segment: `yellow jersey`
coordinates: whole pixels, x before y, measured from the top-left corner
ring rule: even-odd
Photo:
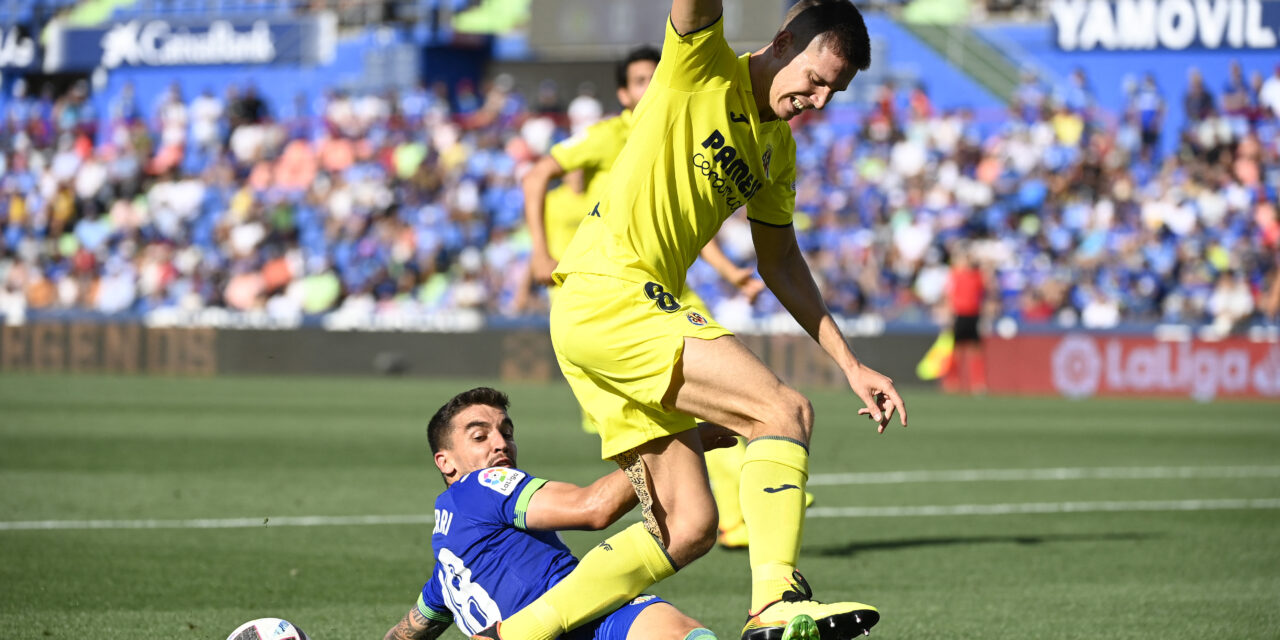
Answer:
[[[750,220],[777,226],[791,225],[795,200],[795,141],[785,120],[760,123],[748,72],[749,54],[737,57],[724,38],[722,18],[713,24],[691,34],[678,35],[668,19],[661,60],[645,94],[634,113],[631,136],[611,168],[609,180],[599,200],[580,227],[553,276],[560,283],[570,273],[594,273],[636,282],[654,281],[670,291],[683,293],[685,273],[728,216],[745,204]]]
[[[631,132],[632,112],[625,109],[620,115],[596,123],[580,133],[553,146],[549,153],[566,173],[581,169],[584,173],[584,191],[581,195],[563,185],[548,193],[544,214],[548,249],[552,258],[560,260],[582,220],[593,208],[608,181],[609,170],[618,156]]]
[[[595,200],[590,198],[586,192],[580,194],[568,185],[563,184],[547,193],[544,210],[544,225],[548,252],[553,259],[560,260],[573,237],[582,219],[594,206]]]

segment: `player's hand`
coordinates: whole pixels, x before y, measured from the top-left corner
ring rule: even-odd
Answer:
[[[708,451],[720,448],[729,448],[735,446],[738,442],[736,433],[725,427],[714,423],[704,422],[698,422],[698,430],[704,451]]]
[[[543,285],[549,285],[553,283],[552,276],[554,270],[559,263],[547,253],[535,251],[531,254],[530,261],[530,270],[531,278],[535,283]]]
[[[908,423],[906,406],[894,387],[891,379],[864,365],[858,364],[856,369],[848,375],[848,381],[852,390],[856,393],[866,406],[858,411],[858,415],[866,415],[878,423],[878,433],[883,433],[896,410],[899,414],[901,425],[905,428]]]
[[[756,300],[765,289],[765,283],[760,279],[753,276],[748,278],[744,282],[737,284],[740,293],[746,297],[749,303],[754,304]]]

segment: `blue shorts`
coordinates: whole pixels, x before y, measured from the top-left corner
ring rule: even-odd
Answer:
[[[561,640],[626,640],[628,634],[637,617],[645,608],[665,601],[657,596],[642,594],[628,603],[608,614],[592,621],[562,636]]]

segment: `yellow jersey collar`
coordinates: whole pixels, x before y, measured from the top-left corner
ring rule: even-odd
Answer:
[[[754,100],[754,96],[749,66],[750,59],[752,54],[748,52],[738,56],[738,62],[741,85],[744,89],[748,104],[743,107],[747,114],[750,120],[750,124],[753,130],[759,129],[761,122],[757,106]]]

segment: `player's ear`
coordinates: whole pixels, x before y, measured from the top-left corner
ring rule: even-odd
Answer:
[[[440,450],[434,454],[433,459],[439,471],[447,477],[451,477],[456,474],[457,468],[447,450]]]
[[[778,32],[771,44],[771,51],[776,58],[783,58],[787,56],[791,47],[794,42],[794,34],[787,29],[783,29]]]
[[[619,103],[624,109],[632,108],[628,104],[628,99],[629,95],[625,87],[621,87],[616,90],[616,96]]]

